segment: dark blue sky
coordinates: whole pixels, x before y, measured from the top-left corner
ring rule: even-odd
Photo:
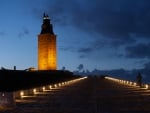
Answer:
[[[0,66],[11,68],[16,65],[18,69],[24,69],[30,67],[37,67],[37,37],[41,30],[42,18],[44,12],[50,16],[54,31],[57,36],[58,67],[59,70],[64,66],[71,71],[76,70],[79,64],[83,64],[85,69],[91,70],[95,69],[107,70],[118,69],[122,68],[128,70],[145,68],[150,62],[150,0],[35,0],[0,0],[0,12],[1,16],[0,20]]]

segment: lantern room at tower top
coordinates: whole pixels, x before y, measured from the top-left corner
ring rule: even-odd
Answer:
[[[43,19],[43,23],[41,27],[41,32],[38,36],[38,70],[56,70],[57,68],[57,58],[56,43],[56,36],[53,31],[53,27],[51,23],[50,24],[50,19],[48,15],[44,15],[46,14],[44,12]]]

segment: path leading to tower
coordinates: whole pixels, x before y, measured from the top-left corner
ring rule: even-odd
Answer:
[[[134,87],[121,84],[109,80],[98,78],[88,78],[72,84],[71,85],[63,86],[59,88],[53,89],[49,91],[42,92],[33,97],[26,97],[17,101],[16,106],[16,108],[12,110],[2,111],[0,113],[150,113],[150,92],[149,90],[141,89]]]

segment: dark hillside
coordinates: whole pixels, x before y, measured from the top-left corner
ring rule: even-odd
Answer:
[[[40,86],[51,84],[68,80],[75,78],[77,78],[77,76],[74,76],[71,72],[67,71],[23,71],[15,70],[17,71],[11,70],[0,70],[0,91],[14,91],[22,89],[26,89]]]

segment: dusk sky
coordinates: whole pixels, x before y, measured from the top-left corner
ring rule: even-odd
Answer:
[[[106,70],[118,69],[122,68],[127,70],[138,69],[144,68],[145,66],[150,67],[150,0],[0,0],[0,52],[1,50],[0,59],[0,67],[13,68],[14,64],[18,69],[25,69],[29,67],[33,67],[37,68],[37,37],[41,30],[42,21],[43,14],[44,12],[50,16],[53,26],[53,30],[57,37],[58,69],[62,69],[63,65],[67,69],[72,71],[77,70],[78,64],[83,64],[85,69],[91,70],[95,69]]]

